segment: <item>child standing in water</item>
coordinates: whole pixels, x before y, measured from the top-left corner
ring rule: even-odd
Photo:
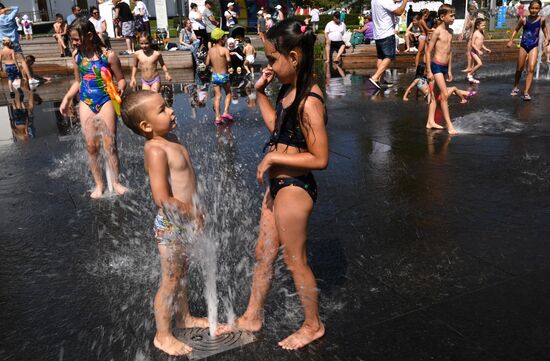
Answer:
[[[256,84],[257,100],[263,119],[271,137],[266,146],[268,152],[257,167],[257,180],[263,184],[264,174],[269,173],[269,183],[264,196],[261,213],[259,236],[256,248],[256,263],[247,311],[231,326],[223,325],[217,330],[218,334],[230,332],[235,328],[240,330],[257,331],[262,327],[263,319],[262,312],[273,274],[273,264],[277,257],[278,251],[282,245],[284,261],[292,275],[297,292],[304,308],[305,318],[301,328],[277,344],[286,350],[295,350],[305,346],[324,335],[325,329],[319,317],[318,292],[315,277],[307,261],[306,245],[308,221],[317,197],[317,186],[311,170],[325,169],[328,164],[329,153],[326,129],[326,113],[322,92],[313,77],[313,52],[316,36],[312,30],[293,18],[289,18],[275,24],[268,32],[264,43],[265,53],[269,63]],[[265,91],[275,75],[282,84],[275,108],[271,103]]]
[[[152,49],[151,46],[151,37],[143,32],[139,37],[140,49],[134,53],[134,62],[132,69],[130,87],[135,89],[136,83],[136,73],[139,66],[141,73],[142,90],[150,90],[158,92],[160,88],[160,76],[157,69],[157,65],[159,63],[164,72],[166,81],[171,81],[172,79],[160,52]]]
[[[0,51],[0,67],[3,63],[4,67],[4,71],[6,72],[8,80],[8,85],[11,99],[15,97],[13,83],[16,79],[20,79],[21,75],[19,70],[15,56],[15,52],[10,38],[4,37],[2,42],[4,47]]]
[[[114,191],[119,195],[123,194],[128,190],[119,181],[119,163],[116,140],[116,117],[113,103],[107,91],[108,86],[112,87],[111,72],[116,79],[120,89],[124,91],[126,84],[119,59],[113,51],[106,49],[98,36],[92,23],[83,18],[79,18],[71,24],[70,37],[74,50],[73,54],[74,68],[74,82],[63,99],[59,109],[62,115],[67,115],[69,106],[73,98],[80,93],[79,113],[81,126],[85,141],[91,170],[95,183],[95,187],[91,194],[91,198],[100,198],[104,190],[104,184],[99,155],[100,143],[102,143],[105,152]]]
[[[231,62],[231,57],[229,51],[225,46],[226,37],[228,33],[219,28],[215,28],[211,34],[211,39],[214,44],[208,51],[206,62],[207,66],[211,65],[212,69],[211,82],[214,87],[214,94],[215,96],[214,105],[216,116],[215,123],[219,125],[226,121],[230,121],[234,119],[229,113],[229,107],[231,102],[228,66]],[[225,92],[225,102],[223,114],[220,113],[221,91],[222,86]]]
[[[474,65],[468,73],[467,75],[468,81],[475,84],[479,84],[479,80],[474,78],[475,73],[482,66],[482,62],[481,57],[483,54],[483,50],[490,54],[491,50],[487,48],[484,44],[484,39],[485,19],[477,18],[474,24],[474,32],[472,36],[471,43],[471,55]]]
[[[427,65],[427,77],[430,81],[434,80],[439,91],[439,96],[430,103],[426,128],[433,128],[440,129],[444,128],[435,122],[435,115],[438,102],[439,102],[447,128],[448,134],[458,134],[452,124],[449,112],[448,103],[448,90],[446,84],[446,76],[448,81],[452,81],[452,51],[451,46],[452,38],[452,34],[449,30],[450,25],[454,22],[455,14],[455,7],[444,3],[438,10],[438,18],[440,23],[435,29],[431,36],[430,42],[426,53]],[[431,54],[434,51],[433,59]]]
[[[418,24],[421,33],[418,37],[418,51],[415,58],[415,66],[416,68],[421,61],[421,57],[424,61],[423,55],[425,58],[426,46],[426,42],[428,41],[428,37],[431,31],[427,24],[427,21],[429,17],[430,13],[428,9],[423,9],[420,13],[420,18]]]
[[[542,27],[545,38],[544,46],[548,46],[548,28],[547,30],[545,19],[539,15],[542,5],[541,0],[532,0],[529,5],[529,16],[520,18],[513,32],[507,45],[509,48],[513,46],[513,39],[520,29],[523,29],[515,75],[514,86],[511,93],[512,96],[516,96],[519,92],[519,84],[526,60],[528,64],[528,72],[525,85],[523,100],[530,101],[531,97],[529,93],[532,83],[538,55],[539,34]]]
[[[154,310],[156,326],[156,333],[153,345],[170,355],[178,356],[190,353],[193,349],[173,336],[171,324],[174,312],[176,316],[176,324],[178,328],[208,327],[208,319],[192,317],[189,311],[185,282],[188,266],[185,243],[192,236],[191,232],[202,231],[205,216],[198,210],[195,198],[197,185],[195,172],[188,151],[171,132],[176,126],[176,118],[173,109],[167,106],[163,96],[147,89],[132,93],[123,99],[121,113],[123,121],[133,132],[146,138],[144,149],[144,163],[149,179],[153,199],[158,207],[158,213],[154,222],[154,232],[160,256],[161,278],[159,289],[154,299]]]
[[[252,78],[254,77],[254,70],[253,65],[255,61],[256,54],[256,50],[254,46],[252,45],[251,40],[249,37],[245,37],[244,40],[245,44],[246,44],[243,50],[245,57],[244,67],[247,74],[251,74]]]

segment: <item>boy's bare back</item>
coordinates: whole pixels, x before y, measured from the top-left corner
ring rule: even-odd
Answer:
[[[451,50],[452,35],[449,31],[446,25],[442,22],[435,30],[432,35],[432,37],[434,44],[434,53],[433,60],[434,60],[442,64],[447,64],[450,62],[451,54]]]
[[[153,50],[148,56],[143,50],[137,50],[135,55],[139,62],[139,66],[141,73],[142,78],[147,80],[151,80],[159,75],[158,71],[157,66],[161,57],[160,51]]]
[[[4,47],[0,52],[0,63],[1,63],[9,65],[11,64],[15,64],[15,55],[14,50],[7,47]]]
[[[248,44],[244,47],[243,51],[246,56],[251,55],[255,55],[256,52],[254,46],[252,44]]]
[[[214,46],[209,49],[208,54],[207,65],[212,65],[212,71],[219,74],[223,74],[227,73],[228,65],[232,61],[228,49],[216,43]]]
[[[145,160],[145,168],[149,175],[150,179],[154,177],[162,177],[165,181],[173,197],[182,202],[189,204],[193,204],[193,196],[196,191],[196,177],[188,151],[179,141],[176,136],[172,134],[168,134],[165,138],[155,138],[147,141],[144,146]],[[155,171],[161,169],[161,171],[154,174],[150,171],[150,165],[155,161]],[[155,191],[153,188],[153,197],[156,198]]]

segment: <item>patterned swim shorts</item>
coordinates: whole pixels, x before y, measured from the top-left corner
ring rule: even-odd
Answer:
[[[181,236],[186,233],[186,228],[179,226],[181,227],[176,226],[170,222],[167,218],[159,213],[155,218],[153,230],[154,230],[154,237],[158,245],[163,245],[167,246],[171,245]]]

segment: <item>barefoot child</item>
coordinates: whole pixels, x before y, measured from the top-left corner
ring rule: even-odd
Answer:
[[[36,60],[34,56],[32,55],[26,55],[25,57],[25,61],[28,67],[31,77],[38,80],[41,83],[47,82],[51,81],[51,77],[44,77],[34,74],[32,67]]]
[[[13,84],[14,80],[22,78],[17,63],[15,56],[15,52],[10,38],[4,37],[2,43],[3,43],[3,47],[0,52],[0,66],[4,63],[4,71],[6,72],[8,80],[8,85],[11,99],[15,97]]]
[[[149,35],[142,33],[143,34],[139,37],[140,49],[134,53],[134,62],[132,69],[130,87],[135,89],[136,83],[136,73],[139,66],[141,73],[142,90],[150,90],[158,92],[160,88],[160,76],[157,69],[157,64],[160,64],[164,72],[166,81],[171,81],[172,79],[169,73],[166,65],[163,60],[161,53],[151,48],[151,39]]]
[[[306,246],[308,220],[317,197],[316,183],[311,171],[325,169],[328,163],[328,142],[326,130],[326,113],[321,89],[314,81],[313,73],[315,33],[301,22],[291,17],[275,24],[268,32],[264,44],[268,64],[255,86],[257,91],[257,102],[271,137],[267,145],[269,151],[257,167],[257,180],[264,185],[264,174],[268,173],[269,183],[264,196],[261,213],[259,236],[256,248],[256,263],[247,311],[236,321],[234,326],[219,326],[218,335],[235,329],[257,331],[262,327],[263,319],[262,312],[273,274],[273,264],[282,245],[285,264],[292,275],[296,289],[303,306],[305,318],[300,329],[277,344],[286,350],[295,350],[305,346],[324,335],[325,329],[319,317],[318,292],[315,277],[307,261]],[[282,85],[274,108],[265,92],[275,75]]]
[[[107,91],[109,84],[103,77],[114,75],[121,90],[124,91],[126,84],[122,71],[120,61],[114,52],[106,49],[98,36],[92,23],[83,18],[78,18],[71,26],[70,36],[73,47],[74,75],[74,81],[64,98],[59,109],[62,115],[67,115],[69,106],[75,96],[80,93],[79,113],[82,131],[85,139],[90,168],[95,182],[95,187],[90,196],[95,199],[102,196],[104,189],[104,182],[99,157],[100,143],[103,146],[111,176],[113,189],[119,195],[124,193],[128,190],[119,182],[119,162],[116,141],[116,117],[113,103]]]
[[[448,81],[452,81],[452,70],[451,72],[452,54],[451,44],[452,40],[452,34],[449,30],[450,25],[454,22],[455,12],[455,8],[447,4],[442,4],[438,10],[438,17],[440,23],[433,32],[426,52],[427,64],[427,78],[431,81],[435,79],[436,86],[439,91],[439,96],[436,101],[430,103],[426,128],[436,128],[441,129],[442,127],[435,122],[435,115],[437,107],[437,103],[439,102],[447,128],[448,134],[458,134],[452,124],[449,112],[448,103],[448,90],[446,84],[446,76]],[[433,50],[434,54],[433,59],[431,54]]]
[[[490,54],[491,50],[487,48],[484,44],[484,39],[485,19],[479,18],[475,20],[474,28],[474,32],[472,36],[471,45],[471,55],[473,63],[474,64],[467,76],[468,81],[475,84],[479,84],[479,80],[474,78],[475,73],[482,66],[482,62],[481,57],[483,54],[483,50]]]
[[[65,57],[65,52],[67,47],[65,43],[65,39],[67,35],[67,30],[68,26],[61,14],[56,14],[56,21],[53,26],[54,33],[53,36],[56,39],[61,58],[62,57]]]
[[[519,84],[526,61],[528,62],[528,72],[526,80],[523,98],[526,101],[530,101],[531,97],[529,93],[532,83],[538,55],[539,35],[541,28],[545,37],[545,41],[544,45],[548,47],[548,28],[547,30],[545,19],[539,15],[542,5],[540,0],[532,0],[529,5],[529,16],[520,18],[513,32],[507,45],[509,48],[513,46],[513,39],[520,29],[523,29],[515,75],[514,86],[511,93],[512,96],[516,96],[519,92]]]
[[[245,37],[244,40],[245,44],[246,44],[243,50],[245,57],[244,67],[246,71],[247,74],[251,74],[252,78],[254,77],[254,69],[252,65],[254,64],[256,55],[256,50],[254,46],[252,45],[251,40],[249,37]]]
[[[432,92],[430,88],[434,86],[432,82],[431,85],[426,76],[426,68],[425,64],[421,63],[417,68],[416,76],[412,83],[408,87],[403,96],[403,101],[409,101],[408,96],[412,89],[416,86],[418,91],[422,93],[428,104],[431,102],[431,94]],[[448,87],[447,92],[448,96],[455,95],[460,98],[460,103],[463,104],[467,103],[469,98],[473,96],[478,92],[474,91],[466,91],[459,89],[456,87]]]
[[[211,65],[212,69],[211,82],[214,87],[215,100],[214,105],[216,116],[215,123],[219,125],[226,121],[230,121],[234,119],[229,113],[229,107],[231,102],[228,66],[231,62],[229,51],[225,46],[226,36],[228,33],[219,28],[215,28],[211,34],[211,39],[214,44],[208,51],[206,62],[207,66]],[[220,114],[221,90],[222,86],[225,92],[225,102],[223,114]]]
[[[418,51],[415,58],[415,67],[417,67],[419,63],[425,59],[421,57],[425,54],[429,34],[430,34],[431,30],[428,26],[427,23],[430,13],[428,9],[423,9],[420,13],[420,18],[418,22],[418,25],[420,29],[421,33],[418,37]]]
[[[173,109],[167,106],[161,95],[148,89],[132,93],[123,99],[121,113],[123,121],[133,132],[146,138],[144,149],[144,158],[145,168],[148,175],[153,199],[158,207],[158,213],[154,222],[154,232],[160,256],[161,276],[160,285],[154,300],[154,310],[156,326],[156,333],[153,344],[162,351],[175,356],[187,354],[192,351],[191,347],[175,338],[172,332],[172,320],[175,312],[176,318],[176,326],[180,328],[208,327],[208,319],[190,316],[185,282],[188,266],[185,243],[190,237],[192,231],[202,231],[204,219],[194,200],[197,185],[195,174],[188,151],[171,132],[176,126],[176,120]]]

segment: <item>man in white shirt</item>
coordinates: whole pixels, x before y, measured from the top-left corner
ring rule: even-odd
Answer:
[[[226,20],[226,25],[229,30],[231,30],[236,24],[237,14],[234,10],[234,3],[230,1],[227,5],[228,7],[224,14],[224,16]]]
[[[319,17],[320,13],[318,8],[316,7],[310,11],[311,20],[312,24],[312,28],[314,32],[317,32],[318,28],[319,21]]]
[[[343,36],[346,31],[346,25],[342,22],[340,22],[340,12],[335,12],[332,16],[332,21],[326,24],[325,31],[325,40],[326,44],[325,49],[325,62],[328,63],[329,62],[333,52],[336,50],[337,54],[333,61],[337,63],[340,61],[340,58],[343,53],[345,49],[345,44],[343,40]]]
[[[381,89],[380,80],[385,71],[395,58],[396,52],[395,25],[397,21],[396,16],[401,16],[405,11],[408,0],[404,0],[400,5],[395,3],[394,0],[372,0],[371,5],[371,10],[374,27],[374,37],[376,45],[377,55],[377,70],[373,76],[369,80],[377,89]]]

